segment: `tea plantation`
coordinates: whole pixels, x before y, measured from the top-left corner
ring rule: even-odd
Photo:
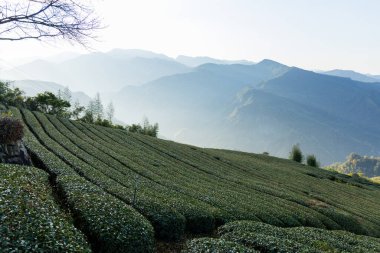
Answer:
[[[55,202],[48,181],[48,174],[39,169],[34,168],[0,164],[0,252],[51,252],[55,251],[70,252],[91,252],[83,234],[73,226],[69,216],[60,210],[59,206]]]
[[[194,239],[187,244],[187,248],[185,252],[189,253],[212,252],[306,252],[320,253],[324,252],[334,252],[373,253],[380,252],[380,239],[364,236],[360,236],[344,231],[327,231],[323,229],[305,227],[285,228],[281,228],[259,222],[247,221],[239,221],[226,224],[218,229],[218,234],[220,238],[206,238]]]
[[[172,242],[199,235],[212,235],[219,226],[219,238],[209,239],[205,238],[189,241],[185,251],[194,252],[323,252],[324,247],[332,252],[379,252],[380,222],[380,184],[302,165],[294,162],[269,156],[222,150],[205,149],[118,130],[58,118],[54,116],[12,108],[13,115],[24,121],[25,127],[25,142],[32,155],[34,165],[44,170],[50,175],[51,183],[56,189],[57,195],[73,218],[72,230],[81,232],[94,251],[101,252],[154,252],[156,241]],[[85,251],[89,249],[72,231],[71,238]],[[305,238],[315,238],[312,242]]]

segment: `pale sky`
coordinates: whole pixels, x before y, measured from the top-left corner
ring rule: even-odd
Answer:
[[[174,57],[180,54],[194,56],[207,56],[224,59],[245,59],[258,62],[263,59],[272,59],[288,65],[311,69],[327,70],[332,69],[350,69],[365,73],[380,74],[380,0],[374,0],[102,0],[96,0],[97,11],[107,28],[98,33],[99,42],[93,42],[91,46],[97,51],[106,51],[114,48],[143,49],[165,54]],[[75,47],[61,41],[40,43],[36,41],[12,42],[0,42],[0,59],[6,62],[12,62],[14,58],[35,57],[42,57],[66,51],[86,52],[83,48]]]

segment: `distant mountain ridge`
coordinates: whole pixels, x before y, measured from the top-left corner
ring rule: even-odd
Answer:
[[[351,152],[373,155],[380,155],[380,83],[365,79],[355,80],[365,76],[351,71],[334,71],[335,75],[314,72],[292,67],[267,59],[255,64],[243,61],[226,61],[205,57],[191,57],[181,56],[176,59],[163,55],[141,50],[128,50],[116,49],[106,53],[94,53],[77,57],[55,64],[41,60],[19,68],[23,71],[28,70],[47,79],[61,79],[60,84],[70,83],[70,87],[90,92],[100,91],[102,95],[107,91],[106,101],[113,100],[116,110],[116,117],[125,122],[132,123],[139,122],[145,115],[153,122],[159,122],[161,135],[176,141],[208,147],[235,149],[260,153],[266,151],[275,156],[286,157],[292,145],[298,143],[305,154],[315,154],[324,166],[342,160]],[[377,79],[376,75],[369,78]]]
[[[349,78],[355,81],[366,82],[372,82],[370,83],[376,82],[380,83],[380,76],[373,75],[369,75],[363,74],[350,70],[343,70],[335,69],[335,70],[320,72],[321,73],[328,75],[343,77]]]
[[[43,60],[37,60],[17,67],[10,70],[0,72],[1,79],[18,80],[31,79],[58,83],[65,86],[75,87],[91,95],[97,92],[105,92],[116,91],[127,85],[138,85],[167,75],[188,72],[190,68],[167,57],[162,55],[140,50],[126,50],[117,49],[104,53],[92,53],[68,59],[68,60],[56,63]]]
[[[232,64],[238,64],[251,65],[256,63],[250,61],[244,60],[234,60],[236,61],[230,60],[222,60],[204,56],[202,57],[193,57],[181,55],[180,55],[174,60],[190,67],[197,67],[204,64],[208,63],[217,64],[227,64],[225,65]]]
[[[324,165],[343,159],[350,152],[360,152],[375,154],[380,153],[380,131],[376,126],[380,125],[380,85],[355,81],[347,78],[326,75],[287,66],[271,60],[263,60],[257,64],[251,65],[234,64],[230,65],[208,64],[200,65],[191,72],[164,77],[137,87],[127,86],[115,96],[115,104],[121,108],[135,107],[134,111],[127,116],[135,121],[143,114],[161,123],[161,132],[170,139],[202,146],[261,152],[267,151],[276,156],[286,157],[292,145],[298,142],[306,154],[315,154]]]
[[[38,80],[58,83],[65,86],[76,87],[77,90],[81,90],[91,95],[97,92],[115,92],[128,85],[140,85],[159,78],[176,74],[189,72],[194,67],[207,63],[229,64],[238,63],[250,65],[254,63],[245,60],[239,61],[234,61],[220,60],[207,57],[196,57],[180,56],[176,59],[160,54],[144,50],[134,49],[114,49],[105,53],[97,52],[85,54],[66,53],[44,59],[38,59],[10,69],[8,68],[0,69],[0,75],[1,79],[16,80]]]

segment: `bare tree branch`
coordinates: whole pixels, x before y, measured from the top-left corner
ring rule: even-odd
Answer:
[[[60,38],[86,46],[89,39],[95,39],[94,31],[102,28],[100,21],[94,13],[89,1],[70,0],[0,0],[0,40],[16,41],[18,40],[35,39],[40,40],[48,38]]]

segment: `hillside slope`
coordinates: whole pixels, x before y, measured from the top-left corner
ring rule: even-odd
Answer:
[[[330,229],[342,229],[361,234],[380,236],[380,202],[380,186],[366,182],[357,182],[350,177],[302,165],[286,160],[268,156],[230,151],[204,149],[117,130],[84,124],[24,110],[20,113],[17,109],[12,109],[15,115],[23,119],[27,127],[26,142],[33,155],[35,161],[56,176],[56,180],[67,197],[71,207],[81,220],[83,230],[99,239],[101,227],[110,227],[110,232],[120,226],[128,226],[136,232],[124,234],[129,240],[118,238],[122,247],[149,247],[149,243],[142,241],[141,234],[145,240],[150,241],[149,223],[154,227],[156,237],[165,240],[181,239],[185,231],[193,233],[211,233],[217,226],[233,220],[246,220],[259,221],[278,226],[308,226]],[[106,202],[106,208],[111,208],[116,216],[93,220],[88,217],[102,217]],[[104,242],[107,247],[115,247]]]

